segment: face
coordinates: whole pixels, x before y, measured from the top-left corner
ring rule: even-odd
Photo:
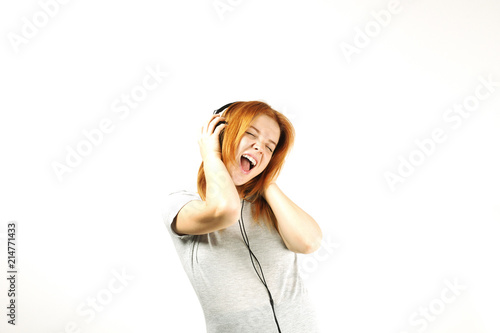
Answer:
[[[246,131],[240,142],[236,156],[237,160],[235,165],[230,166],[229,172],[236,186],[243,185],[261,173],[267,166],[270,160],[278,142],[280,135],[280,131],[278,123],[273,119],[264,115],[260,115],[254,119],[250,126]]]

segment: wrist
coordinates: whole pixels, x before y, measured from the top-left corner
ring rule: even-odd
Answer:
[[[222,160],[222,158],[221,153],[216,152],[212,152],[207,154],[206,154],[202,156],[202,160],[205,162],[207,162],[213,160]]]
[[[269,197],[269,196],[274,190],[278,188],[276,183],[273,180],[265,189],[263,195],[265,200],[267,201]]]

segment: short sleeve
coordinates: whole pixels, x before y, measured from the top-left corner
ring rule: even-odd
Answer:
[[[201,197],[197,193],[181,190],[182,191],[173,192],[167,196],[166,204],[164,207],[162,215],[163,215],[163,220],[170,234],[174,237],[182,239],[188,238],[193,235],[178,235],[172,228],[172,223],[175,218],[180,210],[188,203],[193,200],[201,200]]]

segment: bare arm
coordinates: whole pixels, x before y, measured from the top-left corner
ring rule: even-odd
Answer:
[[[233,181],[227,169],[221,159],[219,135],[225,124],[221,124],[215,128],[218,122],[224,120],[224,117],[213,116],[207,125],[203,126],[201,135],[199,140],[200,152],[202,156],[206,182],[206,201],[195,200],[188,203],[181,209],[174,221],[174,230],[179,234],[204,234],[225,228],[237,222],[239,216],[240,198]]]
[[[264,193],[264,197],[270,206],[277,219],[278,230],[284,242],[288,249],[294,252],[307,254],[316,251],[320,246],[322,238],[322,232],[319,226],[314,219],[288,198],[279,188],[276,183],[272,182],[266,189]]]

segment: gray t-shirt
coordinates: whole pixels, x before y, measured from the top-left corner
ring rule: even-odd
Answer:
[[[250,258],[249,251],[244,242],[238,222],[225,229],[202,235],[178,235],[171,229],[171,224],[182,207],[192,200],[202,200],[196,192],[179,191],[169,195],[163,217],[185,271],[189,278],[203,309],[208,333],[259,333],[278,332],[269,299],[268,293],[255,271]],[[260,262],[267,285],[272,295],[277,319],[282,333],[319,333],[314,309],[308,298],[307,291],[299,274],[297,254],[287,249],[279,234],[273,228],[271,232],[263,222],[259,225],[253,221],[251,214],[251,203],[244,201],[243,220],[251,249]]]

